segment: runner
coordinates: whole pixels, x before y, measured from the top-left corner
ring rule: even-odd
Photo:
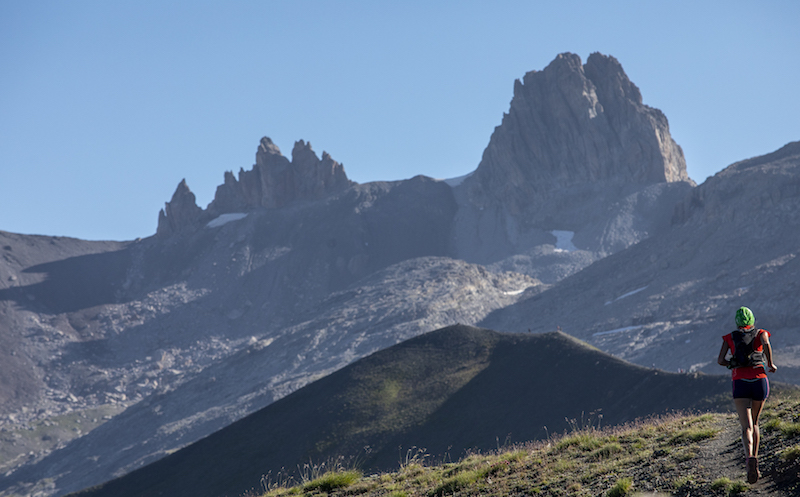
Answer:
[[[718,358],[718,363],[732,370],[733,397],[742,430],[742,439],[746,460],[748,483],[756,483],[760,475],[758,468],[758,453],[760,438],[758,419],[764,403],[769,395],[769,384],[765,368],[774,373],[777,369],[773,362],[772,349],[769,341],[770,333],[765,330],[755,328],[755,319],[751,309],[743,306],[736,311],[735,319],[738,330],[723,336],[723,343]],[[730,350],[731,356],[726,358]]]

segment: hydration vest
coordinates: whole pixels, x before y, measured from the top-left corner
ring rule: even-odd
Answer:
[[[761,330],[753,328],[749,330],[737,330],[731,333],[734,346],[733,351],[733,355],[730,360],[731,367],[735,368],[746,367],[764,367],[765,362],[763,352],[754,351],[753,342],[756,337]]]

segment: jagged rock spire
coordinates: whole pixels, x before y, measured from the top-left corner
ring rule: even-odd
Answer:
[[[282,155],[280,149],[267,136],[261,139],[256,155],[256,163],[251,171],[239,170],[238,182],[232,173],[226,173],[224,184],[218,187],[214,200],[209,208],[216,213],[231,212],[238,210],[259,207],[277,208],[297,200],[314,200],[344,189],[353,184],[346,176],[343,166],[324,152],[321,161],[315,154],[310,144],[300,140],[294,144],[291,161]]]
[[[520,212],[532,199],[546,197],[563,187],[578,184],[601,182],[648,184],[663,182],[690,181],[682,151],[670,136],[667,119],[661,111],[644,105],[640,91],[628,78],[619,62],[613,57],[594,52],[582,66],[580,57],[570,53],[559,54],[543,71],[531,71],[515,83],[510,109],[494,132],[471,183],[473,197],[480,202],[499,200],[508,203],[511,211]]]
[[[197,223],[203,215],[203,210],[196,203],[196,198],[189,188],[184,178],[177,187],[170,201],[165,204],[165,208],[160,210],[157,231],[157,235],[167,235],[178,232],[190,227],[195,227]]]
[[[321,159],[316,156],[310,144],[302,140],[295,143],[291,161],[282,155],[280,149],[267,136],[260,141],[256,154],[256,163],[250,171],[239,169],[238,178],[230,171],[224,173],[224,183],[217,187],[215,198],[205,211],[197,206],[195,196],[189,189],[184,178],[178,186],[172,198],[160,212],[157,231],[157,235],[169,235],[198,225],[202,222],[224,213],[240,212],[260,207],[279,208],[297,200],[314,200],[342,190],[354,184],[347,177],[341,164],[333,160],[329,154],[324,151]]]

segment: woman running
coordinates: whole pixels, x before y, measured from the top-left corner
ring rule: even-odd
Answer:
[[[723,343],[718,358],[718,363],[732,370],[733,397],[742,430],[742,439],[746,460],[748,483],[756,483],[760,475],[758,464],[758,453],[760,438],[758,419],[764,403],[769,395],[769,384],[765,367],[773,374],[777,369],[773,362],[772,349],[769,341],[770,333],[762,329],[756,329],[754,315],[748,307],[741,307],[736,311],[735,320],[738,330],[723,336]],[[726,358],[730,350],[731,356]]]

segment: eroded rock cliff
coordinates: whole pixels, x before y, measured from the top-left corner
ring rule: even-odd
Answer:
[[[544,70],[527,72],[522,81],[516,80],[510,109],[494,132],[473,177],[468,180],[472,200],[480,204],[503,202],[512,213],[523,212],[538,200],[559,195],[564,187],[597,182],[628,183],[643,185],[665,182],[689,181],[682,151],[670,136],[668,121],[661,111],[643,104],[640,91],[628,78],[621,65],[615,58],[597,53],[592,54],[584,66],[577,54],[559,54]]]
[[[330,194],[341,191],[354,184],[347,177],[342,165],[334,160],[327,152],[323,152],[321,159],[317,157],[310,144],[302,140],[296,142],[293,148],[291,161],[281,154],[280,149],[266,136],[260,142],[256,155],[256,163],[250,171],[239,169],[238,180],[230,170],[224,173],[224,183],[218,186],[214,199],[205,211],[196,205],[195,198],[183,179],[171,200],[160,213],[157,234],[166,235],[197,227],[200,222],[206,222],[222,214],[247,211],[258,207],[279,208],[296,201],[321,199]]]

